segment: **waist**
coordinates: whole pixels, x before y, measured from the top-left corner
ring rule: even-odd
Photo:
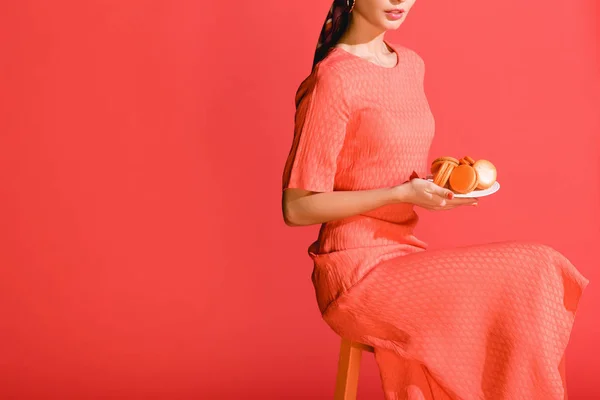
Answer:
[[[312,251],[318,254],[328,253],[342,250],[392,245],[396,244],[416,246],[423,249],[427,247],[426,243],[415,237],[414,230],[420,218],[411,208],[403,213],[393,215],[394,220],[386,214],[386,210],[381,210],[327,223],[322,225],[318,239],[311,247]]]

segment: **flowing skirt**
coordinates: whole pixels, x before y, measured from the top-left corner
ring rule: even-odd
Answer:
[[[429,400],[503,400],[562,400],[567,398],[565,375],[565,353],[580,298],[589,281],[560,253],[548,246],[534,243],[501,242],[440,250],[423,251],[391,258],[378,263],[323,310],[323,318],[339,335],[374,347],[386,399]],[[317,279],[318,293],[325,289]]]

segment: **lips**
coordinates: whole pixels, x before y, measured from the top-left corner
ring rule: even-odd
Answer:
[[[404,9],[394,9],[390,10],[386,10],[385,12],[387,13],[394,14],[401,14],[405,12]]]

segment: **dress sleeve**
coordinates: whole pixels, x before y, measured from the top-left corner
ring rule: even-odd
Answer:
[[[326,192],[334,190],[334,180],[337,168],[337,160],[344,143],[350,112],[347,99],[348,93],[344,90],[343,77],[333,70],[321,71],[316,70],[301,84],[296,97],[296,107],[294,137],[293,144],[287,159],[283,176],[283,191],[287,188],[299,188],[315,192]]]

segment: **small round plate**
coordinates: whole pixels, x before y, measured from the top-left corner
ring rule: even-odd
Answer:
[[[478,198],[488,196],[495,193],[500,189],[500,185],[498,181],[496,181],[490,188],[483,190],[475,190],[471,192],[464,194],[459,194],[455,193],[453,198]],[[428,179],[428,180],[433,181],[432,179]]]

